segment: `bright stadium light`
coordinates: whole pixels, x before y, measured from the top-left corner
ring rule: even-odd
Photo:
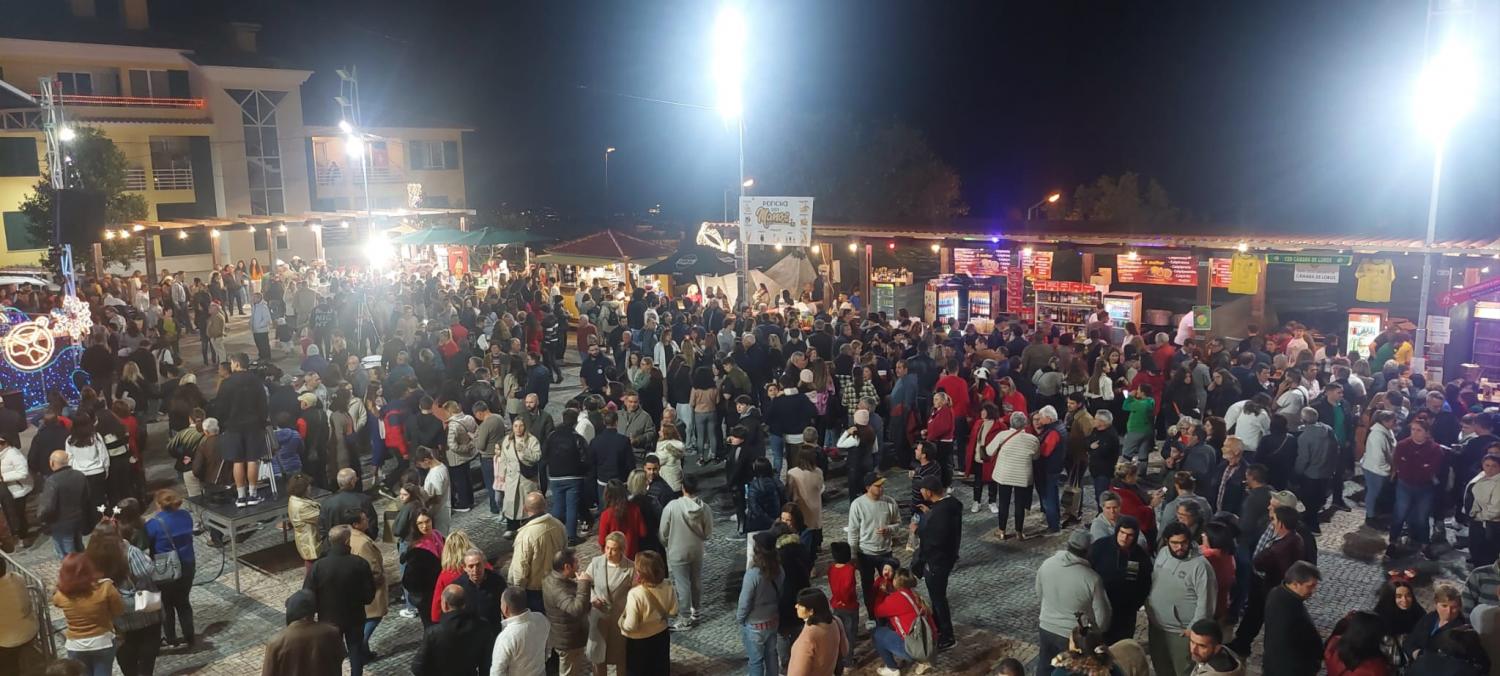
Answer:
[[[364,151],[364,140],[358,136],[351,135],[346,138],[345,148],[347,155],[351,158],[358,159],[363,157]]]
[[[339,120],[338,127],[342,133],[347,134],[353,134],[353,128],[351,124],[346,120]]]
[[[63,142],[72,142],[76,137],[76,132],[72,127],[66,126],[62,126],[58,131],[58,138]]]
[[[747,27],[745,17],[740,8],[733,4],[725,4],[720,10],[712,30],[711,61],[712,74],[717,87],[716,107],[726,121],[738,119],[743,109],[743,97],[742,88],[745,71],[745,50],[747,39]]]
[[[378,268],[389,263],[395,256],[394,246],[381,234],[375,234],[364,244],[364,252],[372,267]]]
[[[1455,126],[1475,108],[1479,79],[1477,62],[1470,46],[1463,39],[1452,39],[1446,43],[1425,65],[1418,79],[1414,99],[1416,123],[1420,131],[1436,144],[1444,142]]]

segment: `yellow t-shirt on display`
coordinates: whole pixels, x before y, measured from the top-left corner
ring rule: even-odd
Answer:
[[[1260,265],[1260,260],[1258,256],[1241,252],[1235,252],[1231,258],[1230,269],[1231,274],[1228,289],[1229,293],[1242,294],[1255,294],[1259,285]]]
[[[1392,285],[1395,278],[1394,267],[1389,259],[1365,259],[1358,266],[1355,274],[1358,280],[1356,295],[1356,300],[1362,302],[1370,302],[1389,303]]]

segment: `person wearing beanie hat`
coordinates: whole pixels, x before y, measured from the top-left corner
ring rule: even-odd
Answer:
[[[339,673],[346,654],[344,642],[338,628],[332,624],[315,620],[316,601],[312,590],[302,589],[292,594],[286,601],[286,626],[266,643],[262,664],[262,674],[313,676]]]
[[[1067,650],[1071,631],[1078,623],[1079,613],[1094,627],[1108,627],[1111,619],[1111,607],[1101,578],[1092,568],[1087,558],[1091,541],[1087,529],[1077,529],[1070,536],[1065,547],[1044,561],[1036,572],[1035,591],[1041,603],[1038,622],[1039,650],[1037,672],[1044,673],[1056,655]]]

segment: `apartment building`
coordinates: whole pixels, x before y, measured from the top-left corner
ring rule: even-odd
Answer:
[[[234,24],[230,32],[236,57],[209,56],[150,34],[147,0],[97,0],[110,3],[122,39],[112,43],[91,39],[79,41],[0,37],[0,80],[14,89],[38,95],[42,78],[51,79],[69,124],[97,127],[116,143],[128,161],[128,187],[143,194],[149,206],[148,219],[161,225],[151,243],[159,269],[201,271],[225,262],[268,257],[268,236],[274,235],[277,259],[355,256],[354,238],[364,227],[319,228],[337,211],[362,212],[414,207],[465,208],[461,129],[371,127],[363,130],[369,141],[365,158],[350,158],[338,127],[309,126],[304,119],[302,87],[313,71],[278,67],[256,54],[256,24]],[[13,96],[0,99],[0,267],[35,264],[47,244],[33,239],[18,208],[46,168],[46,146],[40,126],[41,112],[35,105]],[[99,6],[90,0],[69,0],[70,11],[81,22],[99,23]],[[198,221],[223,226],[216,234],[202,228],[168,232],[169,226]],[[267,221],[248,217],[271,217],[280,225],[254,227]]]

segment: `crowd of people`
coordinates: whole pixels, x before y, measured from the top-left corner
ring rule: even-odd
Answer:
[[[194,522],[183,497],[261,504],[269,481],[285,482],[287,527],[306,568],[304,589],[286,600],[287,627],[266,646],[265,673],[332,674],[346,659],[355,675],[378,658],[370,638],[390,610],[425,627],[413,674],[653,673],[668,665],[671,636],[704,620],[704,549],[716,532],[716,509],[733,510],[726,536],[747,548],[734,614],[751,674],[835,674],[869,647],[883,676],[927,669],[957,641],[948,586],[959,569],[965,519],[996,518],[989,543],[1056,536],[1060,549],[1037,569],[1039,674],[1241,674],[1263,632],[1262,673],[1380,673],[1449,661],[1484,674],[1490,661],[1482,630],[1500,603],[1500,438],[1469,381],[1430,386],[1410,368],[1410,336],[1383,332],[1368,354],[1340,351],[1297,324],[1239,341],[1113,327],[1101,309],[1078,335],[1050,323],[998,323],[992,332],[870,312],[815,285],[800,303],[734,307],[719,293],[680,293],[588,279],[564,299],[556,268],[455,279],[429,269],[384,276],[295,263],[271,272],[233,266],[199,280],[111,278],[81,288],[98,313],[82,362],[92,381],[76,404],[54,396],[26,453],[18,436],[29,422],[0,416],[0,499],[10,532],[27,539],[33,512],[63,562],[53,601],[67,620],[67,653],[95,673],[151,674],[159,649],[193,648]],[[1366,533],[1386,533],[1388,563],[1465,548],[1473,569],[1464,591],[1440,585],[1432,612],[1421,609],[1410,578],[1393,575],[1367,610],[1350,613],[1323,641],[1307,609],[1319,585],[1316,537],[1334,512],[1363,499]],[[165,446],[182,483],[148,492],[144,472],[150,422],[167,418]],[[508,566],[484,552],[454,518],[486,508],[512,543]],[[229,314],[247,308],[257,355],[229,354],[222,343]],[[578,395],[547,410],[571,350],[579,361]],[[393,499],[394,579],[380,541],[379,492]],[[843,535],[823,533],[825,499],[848,499]],[[180,337],[194,330],[203,346],[198,365],[182,354]],[[886,482],[905,473],[912,492],[890,495]],[[278,352],[301,360],[292,374],[273,364]],[[197,384],[199,372],[216,374],[212,399]],[[1042,529],[1027,529],[1032,501],[1040,505]],[[585,561],[579,547],[595,541],[601,553]],[[1142,609],[1146,617],[1145,645],[1135,639]]]

